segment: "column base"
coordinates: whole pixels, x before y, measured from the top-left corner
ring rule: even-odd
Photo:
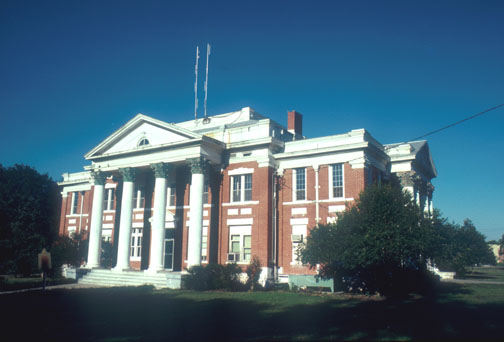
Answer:
[[[166,270],[163,268],[149,268],[145,270],[144,269],[144,273],[153,274],[163,272]]]
[[[86,265],[81,267],[81,268],[88,269],[98,269],[103,268],[98,264],[86,264]]]
[[[129,267],[117,267],[117,266],[113,268],[112,267],[111,271],[116,272],[121,272],[129,271],[133,270]]]

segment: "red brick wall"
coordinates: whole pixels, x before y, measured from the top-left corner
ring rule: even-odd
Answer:
[[[257,162],[247,162],[229,165],[224,171],[222,177],[221,194],[222,202],[230,204],[226,206],[221,206],[220,228],[219,237],[219,255],[218,262],[222,264],[226,263],[229,250],[229,236],[230,230],[227,224],[227,219],[232,219],[253,218],[253,223],[251,229],[251,250],[252,256],[257,256],[263,266],[267,266],[271,257],[271,224],[272,186],[271,177],[273,170],[269,167],[259,167]],[[230,202],[231,188],[231,177],[228,172],[239,168],[250,168],[254,169],[252,176],[252,201],[260,201],[256,204],[235,204]],[[240,215],[228,215],[228,209],[238,209],[239,213],[242,208],[252,208],[252,214]]]
[[[308,218],[307,231],[308,236],[310,230],[317,224],[316,219],[316,203],[312,202],[316,199],[315,182],[315,170],[311,167],[306,167],[306,200],[299,203],[292,203],[293,199],[293,185],[292,181],[293,173],[292,169],[285,170],[281,181],[282,185],[279,195],[280,199],[279,208],[279,235],[278,239],[279,243],[278,250],[279,255],[278,266],[283,268],[283,273],[296,274],[314,274],[315,270],[309,270],[309,267],[298,265],[291,265],[292,259],[292,242],[291,238],[292,232],[291,219]],[[328,216],[333,217],[337,215],[333,213],[329,213],[329,206],[334,205],[350,205],[354,202],[345,202],[345,200],[335,200],[327,201],[329,198],[329,171],[330,169],[328,165],[323,165],[319,167],[319,210],[320,224],[326,224]],[[346,199],[352,198],[357,199],[360,193],[365,187],[364,169],[352,169],[351,165],[344,163],[344,194]],[[306,215],[292,215],[292,208],[306,208]]]

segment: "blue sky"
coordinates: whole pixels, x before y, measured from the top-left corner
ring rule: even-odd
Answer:
[[[194,69],[195,47],[211,43],[208,107],[209,116],[250,106],[260,113],[285,124],[287,111],[294,109],[304,114],[304,135],[311,137],[341,133],[364,127],[383,144],[408,140],[504,102],[504,1],[252,1],[215,2],[175,1],[1,1],[0,5],[0,98],[2,122],[0,126],[0,162],[5,166],[21,163],[28,164],[58,180],[63,172],[81,171],[86,162],[82,156],[139,112],[170,122],[190,120],[194,111]],[[439,175],[435,180],[434,204],[451,220],[460,223],[468,216],[489,239],[498,239],[504,232],[503,138],[504,112],[502,108],[427,138]],[[202,76],[205,62],[202,57],[200,67]]]

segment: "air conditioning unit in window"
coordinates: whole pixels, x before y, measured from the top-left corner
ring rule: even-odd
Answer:
[[[292,242],[303,242],[303,235],[301,234],[294,234],[291,236]]]
[[[228,262],[236,262],[240,261],[240,254],[238,253],[228,253]]]

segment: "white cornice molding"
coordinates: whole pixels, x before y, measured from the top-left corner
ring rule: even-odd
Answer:
[[[368,147],[370,143],[366,142],[355,143],[353,144],[342,145],[331,147],[322,148],[307,150],[291,152],[286,152],[274,154],[275,159],[280,160],[282,159],[295,158],[306,156],[311,156],[319,154],[328,154],[334,152],[348,151],[353,150],[360,149],[364,149]]]

